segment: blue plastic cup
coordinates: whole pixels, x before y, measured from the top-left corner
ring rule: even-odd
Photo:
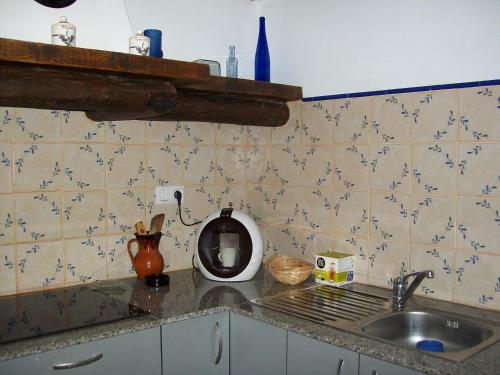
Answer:
[[[145,30],[144,31],[144,35],[150,38],[150,56],[154,57],[161,58],[163,57],[162,46],[162,31],[157,29],[147,29]]]

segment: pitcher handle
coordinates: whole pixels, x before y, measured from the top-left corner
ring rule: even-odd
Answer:
[[[134,238],[135,239],[130,239],[127,244],[127,247],[128,253],[130,257],[132,264],[134,267],[135,269],[135,257],[132,252],[131,250],[131,246],[134,242],[138,243],[138,240]]]

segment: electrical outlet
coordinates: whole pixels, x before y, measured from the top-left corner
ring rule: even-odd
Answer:
[[[177,204],[177,201],[174,196],[175,191],[180,191],[184,197],[184,186],[157,186],[155,192],[156,199],[155,200],[155,205],[160,205]],[[184,200],[182,196],[181,201]]]

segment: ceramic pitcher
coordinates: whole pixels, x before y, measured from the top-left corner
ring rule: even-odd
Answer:
[[[143,235],[135,234],[136,238],[128,241],[127,248],[132,264],[139,278],[142,279],[148,275],[160,273],[163,271],[164,265],[164,260],[159,250],[159,245],[162,234],[161,232],[153,234]],[[131,249],[131,247],[134,242],[138,244],[138,252],[134,255]]]

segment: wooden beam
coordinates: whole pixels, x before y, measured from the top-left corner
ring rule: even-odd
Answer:
[[[121,75],[161,78],[168,79],[175,83],[185,84],[208,81],[209,77],[209,69],[207,65],[181,61],[134,55],[123,53],[74,47],[69,47],[0,38],[0,62],[20,63],[58,68],[81,69],[89,71],[113,73]]]
[[[217,95],[179,89],[178,92],[177,104],[173,110],[160,115],[152,116],[144,116],[136,117],[141,114],[131,111],[87,113],[88,117],[95,121],[112,120],[122,120],[137,119],[159,121],[189,121],[206,122],[273,127],[283,126],[289,118],[289,109],[287,103],[271,100],[250,98],[239,96]]]
[[[95,111],[102,112],[125,111],[140,113],[144,116],[156,116],[172,110],[176,103],[176,89],[170,81],[152,79],[134,78],[126,78],[112,74],[66,70],[62,71],[58,69],[36,67],[17,64],[13,65],[0,64],[0,105],[4,106],[83,111]]]

